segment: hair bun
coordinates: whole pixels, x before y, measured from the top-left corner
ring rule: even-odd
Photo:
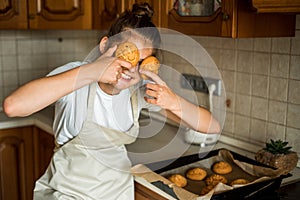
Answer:
[[[140,17],[146,17],[150,19],[151,19],[154,13],[154,11],[152,7],[147,3],[145,2],[146,3],[136,4],[138,3],[134,4],[133,3],[132,9],[132,13],[137,16]]]

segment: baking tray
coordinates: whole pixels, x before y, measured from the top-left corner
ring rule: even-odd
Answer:
[[[223,193],[214,194],[211,199],[216,200],[223,199],[221,200],[244,199],[253,199],[262,196],[266,194],[274,193],[280,186],[283,179],[291,176],[291,173],[286,175],[282,175],[278,177],[251,184],[245,186],[222,192]],[[183,168],[188,165],[192,165],[202,160],[213,157],[218,155],[218,154],[221,149],[217,149],[207,153],[203,153],[186,156],[171,160],[167,160],[159,162],[147,164],[146,166],[153,171],[158,174],[168,174],[168,172],[173,170],[177,168]],[[265,167],[275,169],[264,164],[258,162],[254,160],[229,150],[223,149],[229,151],[233,155],[234,159],[254,165]],[[152,184],[176,198],[176,196],[172,190],[173,189],[159,182],[154,182]],[[193,188],[184,188],[189,191],[195,193]],[[255,179],[255,177],[246,177],[251,180]]]

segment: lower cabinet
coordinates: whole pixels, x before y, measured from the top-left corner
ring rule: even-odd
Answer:
[[[35,149],[34,153],[35,165],[34,164],[35,172],[35,179],[37,179],[41,176],[43,175],[49,164],[53,154],[53,152],[55,145],[54,140],[54,136],[48,133],[43,130],[36,127],[35,126],[33,130],[34,132],[33,136],[34,144],[34,149]]]
[[[24,127],[4,129],[0,129],[0,200],[32,200],[35,182],[45,171],[52,157],[55,144],[54,143],[54,136],[37,127],[33,126],[27,126],[29,127]],[[135,183],[135,200],[165,200],[167,199],[136,182]]]
[[[54,144],[54,137],[38,128],[31,126],[26,127],[14,128],[0,130],[0,200],[32,200],[33,196],[33,190],[36,179],[41,175],[43,170],[47,167],[52,155]]]
[[[142,185],[137,182],[135,182],[135,200],[167,200],[167,199],[158,194]]]

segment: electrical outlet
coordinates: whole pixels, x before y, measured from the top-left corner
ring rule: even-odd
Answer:
[[[181,85],[184,88],[189,89],[193,89],[193,90],[205,93],[209,93],[208,88],[209,85],[214,84],[215,84],[216,88],[216,89],[213,94],[217,96],[220,96],[221,94],[221,80],[217,79],[204,77],[188,74],[182,74]]]

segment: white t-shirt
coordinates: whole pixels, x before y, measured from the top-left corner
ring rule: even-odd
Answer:
[[[55,118],[53,126],[57,143],[59,144],[63,144],[77,135],[81,129],[87,113],[87,105],[89,89],[89,84],[63,97],[56,102],[55,109]],[[94,102],[94,114],[93,121],[102,126],[122,131],[126,131],[133,125],[133,119],[130,98],[130,93],[129,89],[122,90],[118,95],[107,95],[98,85]],[[56,69],[47,75],[50,76],[72,69],[85,64],[84,62],[72,62]],[[146,108],[152,111],[159,111],[160,107],[145,102],[143,98],[138,98],[138,104],[139,114],[142,108]]]

